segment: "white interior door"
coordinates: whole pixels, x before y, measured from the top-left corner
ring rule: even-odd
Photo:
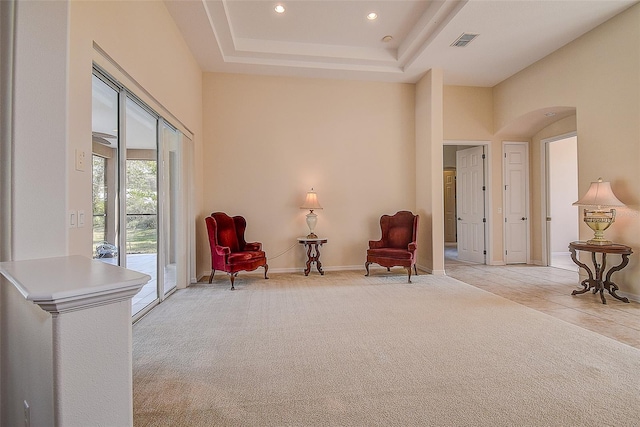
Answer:
[[[485,211],[484,194],[485,190],[484,179],[484,146],[477,146],[456,152],[456,180],[458,251],[458,260],[479,263],[485,263]]]
[[[505,264],[527,263],[528,253],[528,226],[529,222],[528,205],[528,147],[526,143],[507,143],[503,145],[504,155],[504,183],[505,195],[504,199],[505,225],[504,231],[505,241]]]

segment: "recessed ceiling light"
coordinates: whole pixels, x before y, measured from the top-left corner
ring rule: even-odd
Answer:
[[[392,41],[393,37],[391,35],[388,35],[384,36],[381,40],[384,42],[388,42]]]
[[[556,113],[554,112],[548,112],[544,114],[547,117],[552,117],[556,115]]]
[[[277,13],[284,13],[285,11],[285,9],[283,5],[279,4],[274,7],[276,8],[274,8]]]
[[[369,20],[373,20],[377,19],[378,16],[377,13],[373,12],[371,12],[367,15],[367,19]]]

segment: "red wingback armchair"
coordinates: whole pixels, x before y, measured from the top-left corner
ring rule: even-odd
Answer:
[[[212,270],[209,280],[211,284],[216,270],[224,271],[229,275],[231,283],[231,290],[234,290],[234,279],[239,271],[252,271],[260,267],[264,267],[264,278],[268,279],[267,275],[268,267],[266,255],[262,248],[262,244],[258,242],[246,243],[244,236],[247,221],[241,216],[230,217],[226,214],[221,212],[213,212],[210,217],[205,218],[208,232],[211,251],[212,265]]]
[[[388,268],[395,266],[401,266],[406,268],[408,272],[408,283],[411,283],[411,266],[418,275],[416,266],[417,232],[419,216],[407,211],[400,211],[392,216],[384,215],[380,219],[380,224],[382,235],[382,239],[375,241],[369,241],[369,248],[367,251],[367,259],[365,265],[366,271],[366,276],[369,276],[369,266],[372,262]]]

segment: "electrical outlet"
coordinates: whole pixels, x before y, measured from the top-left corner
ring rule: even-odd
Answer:
[[[27,401],[25,399],[24,402],[24,421],[25,427],[30,427],[30,407]]]

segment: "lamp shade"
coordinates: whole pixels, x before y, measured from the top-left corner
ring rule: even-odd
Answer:
[[[605,207],[624,207],[625,205],[616,197],[611,188],[610,182],[603,182],[600,177],[597,182],[592,182],[586,194],[579,200],[573,203],[574,206],[592,206],[600,208]]]
[[[300,208],[301,209],[318,210],[323,209],[321,205],[319,204],[316,192],[312,189],[306,194],[306,198],[303,204]]]

